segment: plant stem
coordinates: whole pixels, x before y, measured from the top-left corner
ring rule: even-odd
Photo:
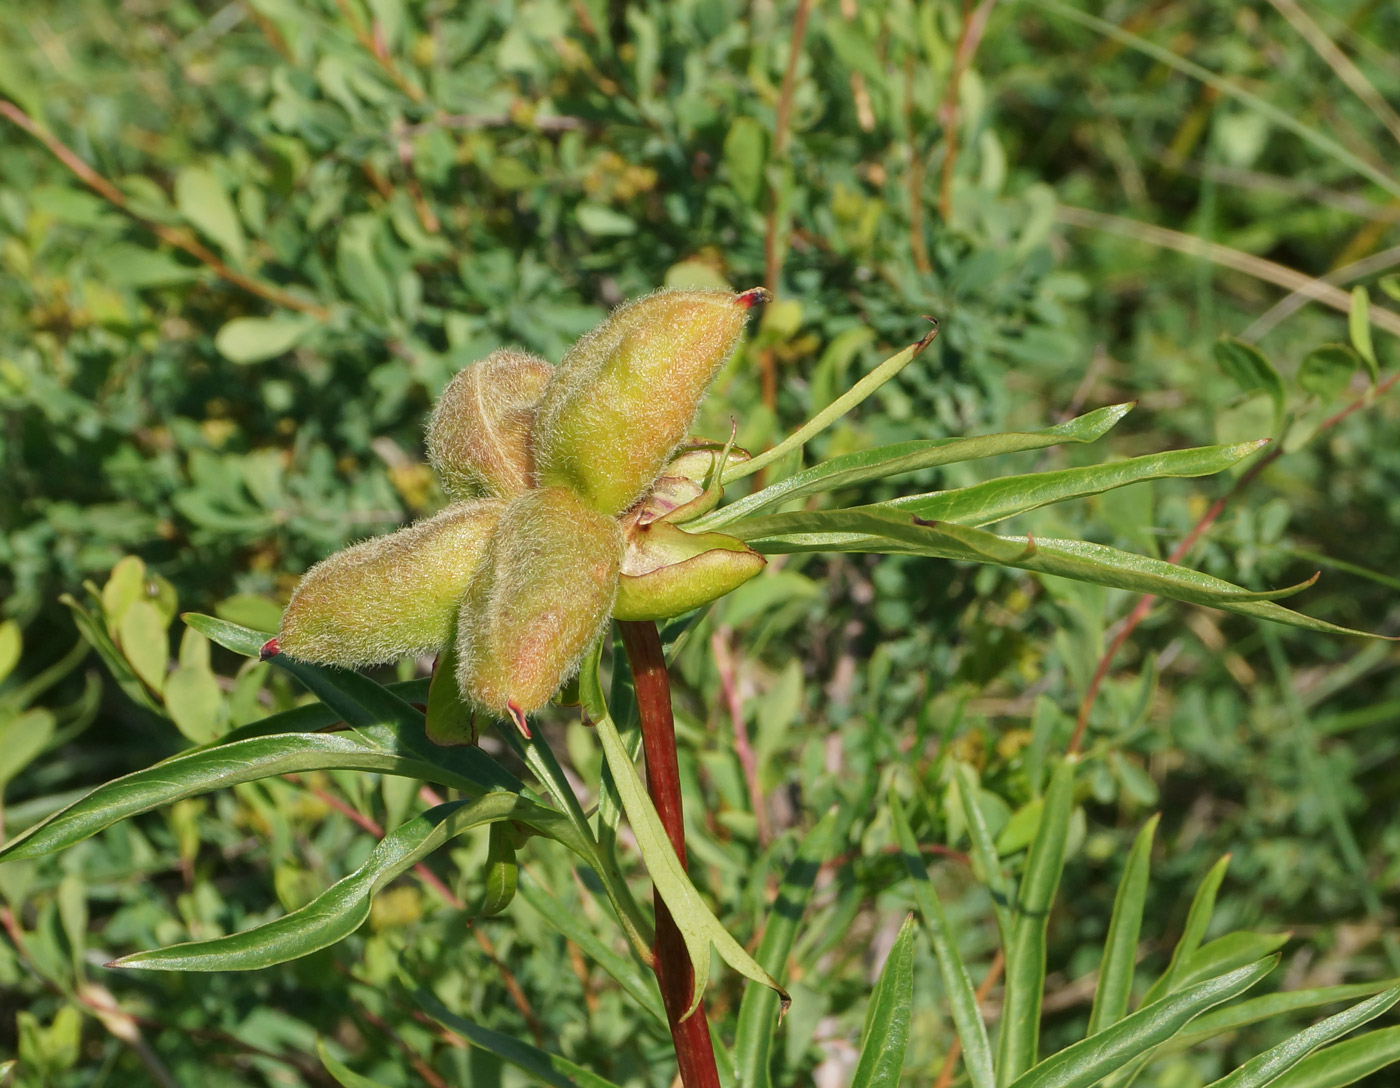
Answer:
[[[657,627],[653,621],[617,621],[633,678],[641,727],[649,793],[683,868],[686,864],[682,801],[668,673]],[[687,1088],[719,1088],[720,1082],[703,1001],[688,1019],[679,1019],[689,1006],[693,987],[693,972],[683,937],[659,894],[654,898],[656,921],[655,968],[675,1047],[682,1084]]]

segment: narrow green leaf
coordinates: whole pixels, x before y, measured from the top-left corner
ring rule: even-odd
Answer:
[[[415,991],[415,1000],[424,1011],[441,1025],[478,1047],[491,1053],[526,1073],[534,1083],[560,1088],[619,1088],[615,1084],[557,1055],[548,1053],[522,1041],[473,1023],[451,1012],[435,995],[424,989]]]
[[[1013,937],[1006,951],[1005,992],[997,1055],[997,1086],[1003,1088],[1036,1064],[1046,964],[1046,938],[1051,910],[1063,870],[1069,821],[1073,805],[1075,763],[1066,760],[1055,769],[1046,793],[1040,827],[1032,843],[1021,882],[1013,922]]]
[[[1153,815],[1139,832],[1129,855],[1116,895],[1086,1036],[1092,1036],[1118,1022],[1127,1014],[1135,970],[1137,949],[1149,881],[1151,850],[1160,815]]]
[[[1200,946],[1214,910],[1217,895],[1229,865],[1231,855],[1225,854],[1214,864],[1198,887],[1189,910],[1184,930],[1175,947],[1169,965],[1143,998],[1143,1005],[1149,1004],[1171,991],[1184,970],[1185,964]]]
[[[322,1038],[318,1036],[316,1040],[317,1054],[326,1070],[342,1088],[386,1088],[381,1083],[357,1073],[350,1069],[330,1054]]]
[[[1352,289],[1348,327],[1352,345],[1364,364],[1374,385],[1379,376],[1379,367],[1373,344],[1369,312],[1370,308],[1369,294],[1366,288],[1358,285]]]
[[[87,608],[71,595],[63,594],[58,599],[72,611],[75,624],[86,641],[99,655],[124,693],[141,707],[157,715],[163,714],[161,706],[152,696],[114,642],[105,624],[93,616]]]
[[[925,519],[971,526],[986,525],[1051,504],[1089,496],[1151,479],[1196,477],[1218,473],[1258,451],[1267,441],[1260,441],[1177,450],[1098,465],[1001,478],[955,490],[902,497],[887,503],[849,508],[846,513],[898,511]],[[810,521],[812,512],[797,512],[752,519],[739,525],[737,534],[747,539],[798,531]],[[737,502],[724,510],[740,506]]]
[[[1272,1082],[1271,1088],[1342,1088],[1400,1060],[1400,1026],[1375,1030],[1357,1038],[1333,1045],[1310,1055],[1293,1068]]]
[[[861,1053],[851,1081],[852,1088],[894,1088],[898,1085],[906,1051],[912,1014],[913,988],[913,944],[914,920],[912,914],[907,916],[895,940],[872,995],[861,1040]]]
[[[1099,439],[1132,409],[1132,402],[1102,408],[1055,426],[1032,432],[1012,432],[967,438],[953,438],[906,442],[847,454],[796,473],[753,494],[744,497],[687,526],[694,531],[708,531],[751,516],[768,507],[813,493],[829,492],[904,473],[1015,452],[1038,449],[1067,442],[1086,443]]]
[[[1191,1030],[1172,1042],[1173,1048],[1187,1049],[1210,1038],[1235,1031],[1240,1028],[1288,1014],[1373,995],[1394,985],[1400,985],[1400,979],[1369,982],[1267,994],[1203,1015]]]
[[[595,726],[639,850],[658,892],[671,912],[685,942],[694,970],[692,1001],[682,1018],[688,1017],[699,1006],[709,975],[711,944],[725,962],[745,977],[776,990],[785,1006],[790,1000],[785,990],[755,961],[721,924],[694,887],[675,852],[610,716],[604,714]]]
[[[1379,1016],[1400,1001],[1400,985],[1359,1004],[1325,1019],[1252,1059],[1229,1075],[1214,1082],[1209,1088],[1263,1088],[1288,1070],[1294,1067],[1315,1050]]]
[[[504,819],[528,819],[535,804],[517,795],[499,791],[473,801],[457,801],[438,805],[403,824],[380,840],[364,864],[303,907],[274,920],[239,933],[128,955],[109,965],[115,967],[189,971],[253,970],[303,957],[348,937],[368,918],[373,896],[391,881],[454,836],[478,826]]]
[[[799,925],[814,888],[821,866],[831,856],[839,814],[833,807],[810,831],[799,846],[792,862],[784,874],[755,957],[761,967],[776,978],[784,975]],[[770,1058],[779,1003],[778,995],[766,987],[750,987],[745,990],[740,1007],[735,1037],[734,1052],[738,1083],[746,1088],[767,1088],[770,1084]]]
[[[1158,1046],[1178,1033],[1197,1015],[1251,988],[1275,967],[1280,957],[1276,955],[1166,997],[1142,1008],[1102,1031],[1070,1046],[1045,1060],[1013,1081],[1010,1088],[1088,1088],[1136,1060],[1145,1058]]]
[[[992,1088],[996,1083],[989,1040],[977,1001],[974,987],[958,949],[956,937],[948,922],[898,797],[893,792],[890,796],[890,816],[905,868],[911,878],[915,901],[930,935],[954,1022],[964,1053],[963,1061],[973,1088]]]
[[[1251,931],[1233,931],[1202,945],[1186,959],[1173,983],[1173,988],[1179,989],[1183,987],[1257,960],[1281,948],[1292,937],[1291,933],[1259,933]]]
[[[666,1026],[664,1007],[653,974],[641,970],[635,961],[612,950],[599,937],[577,914],[541,887],[525,870],[518,886],[520,896],[549,925],[575,944],[605,971],[643,1008],[650,1013],[658,1025]]]
[[[1292,595],[1311,585],[1315,579],[1279,590],[1256,592],[1187,568],[1084,541],[1029,537],[998,537],[982,530],[944,525],[925,527],[898,524],[874,514],[824,510],[807,516],[814,531],[747,539],[755,549],[766,554],[814,551],[848,551],[922,555],[976,562],[988,562],[1206,606],[1313,631],[1376,638],[1388,638],[1318,620],[1272,603],[1275,599]],[[749,526],[734,526],[735,535],[743,535]],[[917,539],[919,529],[926,530],[922,539]]]
[[[977,798],[980,788],[975,772],[966,763],[956,763],[953,772],[958,788],[960,803],[972,846],[972,855],[991,894],[993,911],[1004,948],[1010,942],[1012,923],[1011,912],[1012,890],[1002,870],[997,848]]]
[[[936,326],[919,341],[883,361],[834,401],[816,414],[805,424],[787,438],[769,450],[743,462],[733,465],[724,472],[722,482],[726,485],[755,473],[804,445],[824,429],[853,409],[895,376],[931,343],[937,331]]]

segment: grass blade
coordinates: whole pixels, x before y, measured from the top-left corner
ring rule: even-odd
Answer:
[[[1152,1050],[1181,1031],[1193,1018],[1255,985],[1276,966],[1280,957],[1276,955],[1166,997],[1127,1016],[1112,1026],[1057,1053],[1013,1081],[1010,1088],[1088,1088],[1134,1061],[1147,1057]]]
[[[1002,1088],[1036,1064],[1046,962],[1046,938],[1049,916],[1063,870],[1068,826],[1072,808],[1075,764],[1066,760],[1056,768],[1047,790],[1040,825],[1031,845],[1018,896],[1013,923],[1013,938],[1006,951],[1005,994],[997,1057],[997,1086]]]
[[[783,977],[801,919],[812,894],[821,865],[829,858],[834,844],[838,813],[834,807],[807,834],[783,877],[755,957],[759,965],[775,977]],[[775,1020],[779,1010],[779,996],[765,987],[750,987],[745,990],[740,1007],[735,1037],[734,1052],[738,1083],[748,1088],[767,1088],[770,1083],[770,1062]]]
[[[872,995],[862,1036],[860,1056],[851,1082],[852,1088],[897,1088],[907,1047],[912,1011],[913,987],[913,914],[907,916],[895,940]]]
[[[1300,1062],[1319,1047],[1338,1038],[1382,1014],[1400,1001],[1400,985],[1359,1004],[1325,1019],[1252,1059],[1229,1075],[1214,1082],[1209,1088],[1263,1088]]]
[[[958,949],[956,939],[947,920],[898,797],[891,793],[890,802],[891,819],[906,870],[910,874],[916,904],[929,932],[950,1006],[953,1020],[963,1048],[964,1061],[972,1088],[994,1088],[995,1082],[990,1043],[977,1001],[974,988]]]
[[[1149,881],[1151,849],[1161,815],[1154,815],[1139,832],[1130,853],[1116,894],[1086,1037],[1094,1035],[1118,1022],[1127,1014],[1135,970],[1137,949]]]

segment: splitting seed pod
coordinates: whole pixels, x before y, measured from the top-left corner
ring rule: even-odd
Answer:
[[[501,350],[461,370],[443,390],[427,426],[428,457],[445,490],[454,500],[486,496],[510,498],[531,487],[533,472],[531,437],[536,404],[554,372],[554,367],[546,361],[524,352]]]
[[[527,490],[509,503],[486,548],[482,562],[463,599],[457,628],[458,680],[463,697],[495,715],[509,715],[528,736],[524,715],[544,705],[576,670],[581,658],[606,625],[616,596],[622,549],[622,530],[615,519],[598,513],[567,488]]]
[[[438,652],[449,642],[461,600],[471,582],[486,543],[507,505],[502,500],[486,499],[457,504],[394,533],[363,542],[335,554],[309,569],[298,585],[283,616],[273,652],[280,651],[309,662],[354,667],[391,662],[403,656]]]
[[[659,620],[672,618],[722,597],[760,572],[766,564],[765,558],[738,539],[719,533],[689,533],[663,520],[644,525],[637,524],[628,532],[613,615],[620,620]]]
[[[652,484],[691,425],[710,382],[734,350],[750,308],[767,295],[761,288],[738,294],[717,291],[665,290],[624,305],[567,353],[544,392],[536,413],[534,453],[538,485],[569,487],[600,513],[618,515],[632,505]]]

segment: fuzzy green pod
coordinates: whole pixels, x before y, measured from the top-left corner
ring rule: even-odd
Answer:
[[[555,370],[547,361],[524,352],[502,350],[464,368],[448,384],[437,401],[426,432],[429,459],[447,493],[456,500],[485,496],[511,498],[530,487],[533,473],[531,436],[536,404]]]
[[[766,564],[765,558],[738,539],[719,533],[689,533],[661,519],[647,524],[637,524],[628,532],[613,615],[620,620],[660,620],[674,617],[722,597],[760,572]]]
[[[310,568],[300,581],[283,616],[275,644],[278,650],[305,661],[349,667],[386,663],[406,655],[438,652],[449,643],[459,606],[506,504],[501,500],[487,499],[457,504],[394,533],[362,542],[335,554]]]
[[[735,348],[751,306],[767,295],[760,288],[740,294],[718,291],[670,290],[658,292],[620,307],[603,324],[579,341],[561,361],[538,406],[534,436],[535,469],[540,486],[569,486],[599,513],[617,515],[634,503],[658,476],[676,445],[686,436],[709,384]]]
[[[621,528],[615,520],[595,512],[567,488],[526,490],[508,504],[488,545],[481,567],[463,598],[458,625],[458,683],[465,700],[496,714],[509,714],[524,728],[523,716],[545,704],[575,671],[582,656],[605,626],[615,600],[622,549]]]

